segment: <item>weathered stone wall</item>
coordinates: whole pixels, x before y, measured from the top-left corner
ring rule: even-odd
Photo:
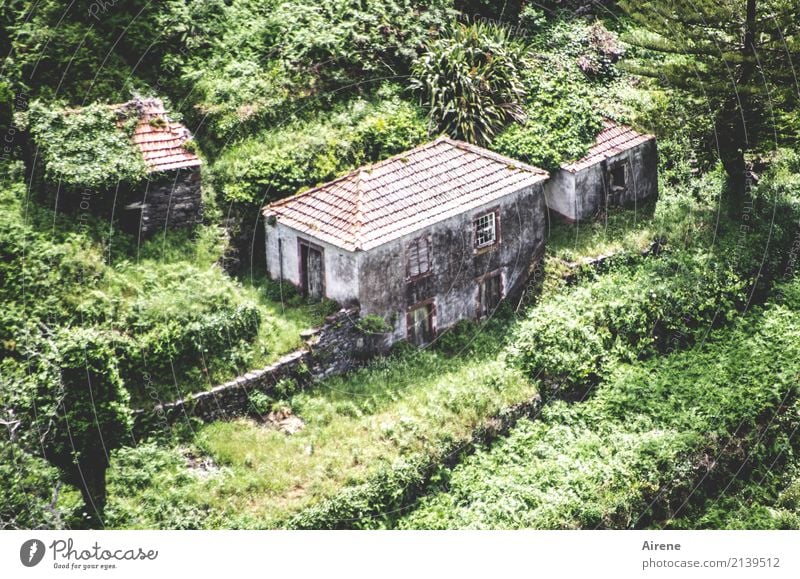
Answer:
[[[203,210],[201,188],[201,175],[199,167],[191,167],[161,174],[154,179],[149,181],[141,203],[134,204],[141,208],[139,231],[144,238],[162,230],[186,227],[191,227],[201,220]]]
[[[256,392],[270,393],[281,380],[287,379],[292,380],[300,387],[305,387],[319,380],[354,369],[381,351],[382,336],[372,336],[361,330],[358,309],[346,309],[328,317],[322,327],[307,331],[301,334],[306,341],[306,348],[290,353],[267,367],[254,370],[209,390],[190,395],[177,401],[160,404],[152,408],[135,411],[135,422],[134,433],[137,438],[159,429],[164,429],[178,422],[194,418],[204,422],[256,413],[248,397]]]
[[[361,311],[363,315],[373,314],[381,317],[393,329],[388,341],[405,340],[407,332],[407,314],[410,306],[433,298],[436,331],[440,331],[463,319],[476,320],[478,313],[478,279],[493,271],[502,274],[503,297],[515,297],[527,279],[531,264],[543,249],[547,218],[546,206],[542,184],[537,184],[493,202],[452,217],[363,253],[359,267],[359,288]],[[407,249],[409,241],[424,236],[430,239],[431,274],[410,280],[406,277]],[[497,210],[499,243],[484,250],[474,249],[474,218],[493,210]]]
[[[548,207],[571,222],[591,219],[599,212],[615,205],[632,205],[639,201],[654,198],[658,194],[657,148],[655,138],[633,148],[622,152],[583,169],[574,174],[561,169],[550,179],[546,185]],[[616,198],[611,192],[609,169],[619,165],[625,166],[626,184],[625,191]]]

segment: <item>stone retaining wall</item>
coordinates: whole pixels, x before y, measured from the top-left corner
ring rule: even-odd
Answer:
[[[367,334],[359,328],[360,315],[357,308],[342,310],[328,317],[324,326],[301,333],[307,347],[286,355],[267,367],[254,370],[209,390],[190,395],[182,399],[135,411],[134,438],[140,438],[149,432],[162,428],[166,429],[182,420],[196,419],[203,422],[255,413],[249,398],[255,391],[269,394],[281,380],[291,380],[302,387],[336,374],[344,373],[362,364],[381,351],[376,345],[383,341]]]

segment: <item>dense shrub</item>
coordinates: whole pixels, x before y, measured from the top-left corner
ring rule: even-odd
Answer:
[[[421,104],[427,109],[431,122],[437,131],[458,139],[485,146],[510,122],[524,120],[523,104],[525,97],[525,88],[521,77],[526,64],[526,47],[511,36],[505,28],[492,24],[475,23],[468,25],[459,22],[446,34],[428,43],[425,52],[413,63],[410,89],[417,94]]]
[[[224,201],[244,204],[251,210],[255,210],[263,203],[291,195],[303,188],[329,180],[346,170],[365,163],[377,161],[421,143],[428,137],[425,122],[415,107],[400,100],[391,87],[387,87],[374,102],[358,99],[335,111],[307,121],[298,121],[247,139],[224,150],[214,167],[217,183]]]
[[[125,343],[120,355],[123,375],[133,384],[139,383],[144,374],[157,384],[170,385],[176,380],[183,381],[187,373],[199,367],[207,370],[207,366],[215,362],[225,362],[229,365],[231,375],[236,373],[241,361],[237,356],[238,352],[256,337],[261,321],[260,312],[254,304],[243,304],[232,309],[213,312],[196,317],[185,323],[175,319],[163,320],[144,333]]]
[[[306,107],[324,108],[334,102],[370,92],[384,79],[404,77],[422,42],[449,21],[452,13],[452,0],[421,2],[414,0],[326,0],[310,4],[294,0],[289,2],[265,2],[250,0],[239,0],[225,4],[193,3],[171,3],[163,24],[169,29],[182,29],[191,21],[194,34],[181,33],[184,50],[175,51],[167,57],[166,65],[179,73],[178,88],[189,95],[198,120],[202,120],[204,137],[219,144],[265,129]]]
[[[133,118],[126,121],[123,127],[117,128],[117,115],[112,107],[102,104],[93,104],[80,109],[67,109],[37,101],[32,103],[27,114],[30,134],[36,146],[36,163],[43,166],[45,180],[75,190],[87,189],[92,193],[97,193],[121,183],[134,184],[144,179],[145,165],[142,156],[129,139],[137,119]]]
[[[593,105],[589,91],[578,79],[563,72],[545,72],[546,63],[540,62],[525,76],[528,96],[526,107],[526,119],[524,123],[511,125],[492,142],[491,148],[501,153],[549,170],[555,170],[563,162],[577,159],[585,155],[601,128],[601,118]]]
[[[799,443],[790,436],[800,423],[797,376],[800,371],[800,313],[776,302],[754,312],[730,328],[715,331],[703,345],[667,357],[618,367],[587,402],[571,405],[558,402],[545,408],[540,422],[524,422],[492,448],[467,459],[440,483],[442,491],[422,499],[420,507],[399,522],[402,528],[641,528],[674,518],[690,505],[724,494],[734,480],[757,480],[796,455]]]
[[[259,331],[261,315],[255,303],[246,297],[238,283],[232,280],[217,266],[190,262],[186,256],[177,255],[160,263],[150,256],[151,248],[146,244],[141,250],[142,260],[135,264],[123,260],[112,266],[104,263],[104,255],[86,234],[72,233],[52,237],[39,231],[20,215],[21,206],[13,191],[4,191],[0,200],[0,250],[5,258],[0,263],[0,304],[0,349],[6,355],[19,357],[31,324],[42,323],[55,330],[62,327],[89,329],[114,333],[113,347],[119,357],[119,373],[137,399],[143,398],[144,372],[159,388],[221,364],[228,374],[238,372],[241,350]],[[195,259],[213,259],[199,253],[202,249],[196,248]]]
[[[21,445],[30,453],[42,456],[61,470],[62,478],[80,490],[83,496],[87,515],[93,519],[101,515],[106,501],[105,478],[109,452],[124,443],[132,425],[128,394],[119,375],[116,356],[115,335],[91,328],[60,328],[52,330],[31,324],[19,346],[24,362],[8,358],[4,361],[0,391],[0,406],[5,414],[20,422],[19,430],[30,438]]]
[[[572,386],[604,376],[613,360],[632,361],[653,353],[691,342],[696,332],[732,319],[743,302],[746,283],[730,269],[710,255],[687,253],[669,255],[631,267],[623,267],[601,276],[596,280],[554,297],[536,306],[519,326],[510,347],[511,361],[532,375]]]

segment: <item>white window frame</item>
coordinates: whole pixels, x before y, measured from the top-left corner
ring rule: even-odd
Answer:
[[[495,245],[498,241],[498,224],[497,211],[493,210],[476,217],[473,221],[474,235],[474,245],[475,249],[481,249]],[[481,241],[481,237],[485,234],[486,231],[490,231],[490,236]],[[481,223],[483,219],[488,221],[485,223]]]

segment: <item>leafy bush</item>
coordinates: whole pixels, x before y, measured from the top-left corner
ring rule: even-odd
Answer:
[[[0,393],[2,411],[20,421],[19,430],[28,435],[41,434],[26,443],[28,452],[42,455],[52,464],[60,469],[65,480],[80,490],[83,496],[87,515],[94,520],[102,514],[106,500],[105,471],[108,465],[108,452],[124,443],[132,425],[128,394],[118,373],[115,344],[116,335],[91,328],[60,328],[52,331],[30,324],[24,340],[20,341],[20,353],[25,357],[22,362],[9,358],[4,361]]]
[[[29,131],[37,149],[37,163],[43,163],[45,177],[50,183],[59,184],[74,190],[89,189],[93,194],[121,183],[135,184],[145,177],[145,165],[142,156],[129,139],[137,119],[128,119],[123,130],[117,127],[117,115],[112,107],[102,104],[93,104],[80,109],[59,108],[36,101],[32,103],[28,112]]]
[[[586,84],[576,73],[551,62],[545,58],[534,60],[524,76],[527,98],[525,105],[525,122],[518,124],[512,124],[492,142],[491,149],[551,171],[556,169],[564,162],[574,160],[584,156],[602,127],[601,118],[595,105],[592,93]]]
[[[531,375],[570,385],[596,380],[605,375],[613,360],[632,361],[647,355],[691,342],[696,332],[732,319],[743,302],[746,283],[723,264],[707,254],[672,254],[628,268],[624,267],[601,276],[597,280],[551,298],[535,307],[518,328],[509,348],[512,362]]]
[[[708,340],[697,348],[644,362],[619,366],[588,400],[579,404],[552,403],[544,409],[540,422],[523,422],[493,447],[463,461],[439,486],[440,491],[421,500],[420,506],[398,522],[401,528],[640,528],[670,520],[693,504],[711,502],[737,480],[759,481],[776,467],[797,454],[798,442],[790,435],[800,424],[797,376],[800,371],[800,313],[774,302],[730,327],[712,332]]]
[[[369,162],[377,161],[421,143],[427,136],[424,122],[415,108],[394,95],[390,86],[376,102],[369,102],[359,99],[331,113],[309,121],[299,121],[245,140],[225,150],[213,168],[225,201],[245,203],[249,212],[267,202],[291,195],[303,188],[329,180],[347,169]]]
[[[421,2],[417,0],[323,0],[310,4],[294,0],[287,2],[263,2],[251,0],[237,0],[226,4],[190,3],[171,3],[163,22],[166,29],[182,28],[190,21],[196,34],[181,33],[183,50],[175,50],[167,59],[168,66],[180,73],[178,84],[184,93],[190,93],[198,120],[202,118],[208,139],[220,144],[251,135],[305,108],[325,109],[333,102],[369,92],[384,79],[405,77],[421,43],[450,20],[452,0]]]

